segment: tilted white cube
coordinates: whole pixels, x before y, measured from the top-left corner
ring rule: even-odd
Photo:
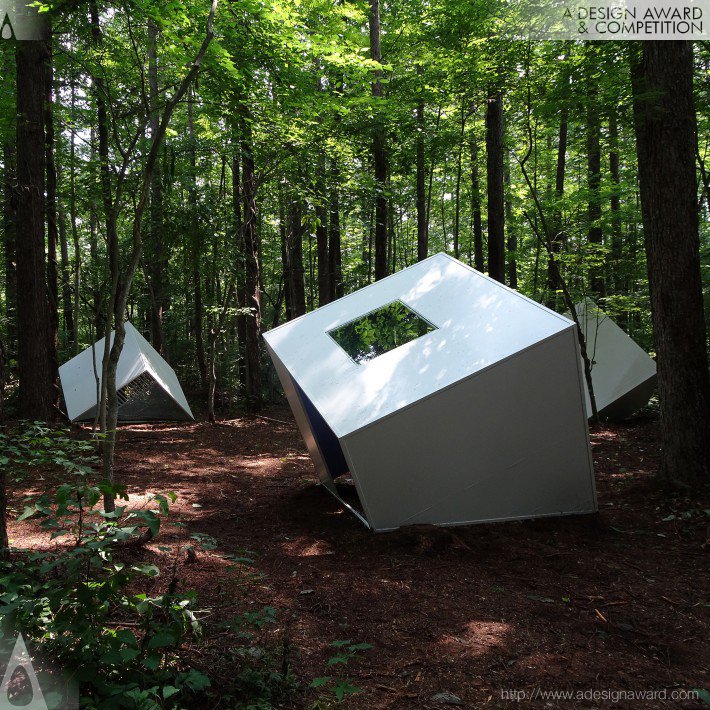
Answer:
[[[597,509],[577,336],[572,322],[444,254],[438,254],[266,333],[264,339],[322,484],[375,531],[383,531],[414,524],[448,525],[591,512]],[[423,335],[378,355],[374,350],[357,362],[336,341],[344,332],[367,331],[370,322],[391,306],[418,315],[427,325]],[[343,497],[335,479],[349,471],[360,505],[350,505]]]
[[[598,413],[604,417],[618,420],[629,416],[647,404],[656,386],[656,362],[636,343],[591,299],[587,298],[576,305],[575,309],[585,338],[586,347],[591,367],[592,384]],[[585,387],[585,405],[588,416],[592,415],[589,393]]]
[[[116,382],[119,402],[118,417],[120,422],[180,420],[194,419],[191,410],[175,373],[167,363],[130,322],[126,322],[124,344],[117,367]],[[68,416],[71,421],[89,421],[95,419],[100,386],[105,337],[58,368]]]

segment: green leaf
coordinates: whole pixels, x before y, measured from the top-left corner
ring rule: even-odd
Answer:
[[[180,689],[170,685],[168,685],[163,687],[162,692],[163,699],[167,699],[180,692]]]
[[[150,638],[147,648],[151,649],[160,648],[174,645],[177,640],[176,635],[172,632],[163,630],[158,632]]]

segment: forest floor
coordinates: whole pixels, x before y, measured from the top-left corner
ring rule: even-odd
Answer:
[[[301,683],[297,692],[277,707],[306,708],[321,698],[323,708],[335,703],[326,691],[307,688],[312,678],[336,674],[362,689],[342,705],[348,708],[443,708],[445,700],[463,707],[611,707],[612,702],[590,698],[591,691],[661,691],[655,700],[620,698],[614,707],[702,707],[702,701],[677,700],[673,693],[710,688],[709,502],[661,491],[655,484],[659,435],[656,421],[642,417],[621,425],[593,427],[592,438],[600,512],[594,515],[443,529],[410,529],[373,535],[316,484],[314,470],[287,408],[273,407],[261,418],[239,418],[218,424],[139,425],[121,428],[116,477],[128,485],[132,505],[145,505],[148,493],[174,491],[178,497],[157,539],[135,554],[161,568],[161,575],[147,582],[149,594],[163,592],[176,561],[182,590],[195,589],[206,629],[204,639],[187,647],[188,661],[209,673],[216,691],[228,694],[238,668],[244,666],[243,646],[254,663],[281,669],[285,660]],[[276,618],[248,641],[240,638],[236,616],[273,606]],[[335,640],[373,645],[347,665],[326,666]],[[215,537],[217,548],[185,554],[196,532]],[[14,523],[10,534],[22,547],[32,543],[32,522]],[[588,694],[577,698],[545,697],[544,693],[570,690]],[[230,556],[253,558],[251,568],[236,566]]]

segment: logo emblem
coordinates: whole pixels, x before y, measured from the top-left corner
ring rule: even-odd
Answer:
[[[0,685],[0,710],[18,707],[10,702],[10,683],[16,670],[22,668],[28,677],[32,692],[32,696],[30,702],[21,706],[25,710],[49,710],[41,689],[23,637],[20,632],[17,638]]]

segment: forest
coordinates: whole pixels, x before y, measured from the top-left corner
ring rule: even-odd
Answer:
[[[1,5],[0,166],[0,650],[9,654],[21,630],[41,678],[48,707],[400,708],[546,706],[536,689],[649,691],[644,707],[700,707],[710,702],[707,654],[710,487],[710,340],[710,42],[538,40],[502,31],[496,0],[127,0],[59,0],[31,8],[41,36],[26,40],[12,10]],[[598,416],[592,389],[590,431],[600,512],[587,516],[451,528],[414,527],[374,536],[321,491],[262,334],[442,252],[550,309],[569,314],[586,297],[598,304],[656,362],[659,385],[648,406],[621,423]],[[118,414],[126,394],[116,379],[129,321],[175,371],[196,421],[121,425]],[[81,426],[68,420],[58,367],[115,331],[95,355],[96,414]],[[31,677],[7,672],[0,700],[27,696]],[[579,708],[587,697],[555,696],[547,706]],[[578,327],[587,385],[594,362]],[[423,321],[409,325],[416,339],[432,329]],[[639,707],[641,696],[621,696],[622,707]],[[358,352],[357,332],[337,331]]]

